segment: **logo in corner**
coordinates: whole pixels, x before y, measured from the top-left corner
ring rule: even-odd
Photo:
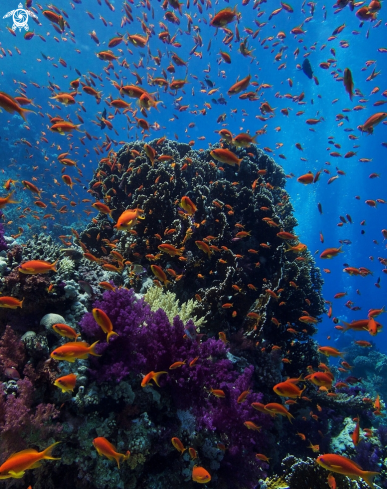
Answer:
[[[24,9],[22,3],[19,3],[18,8],[9,12],[3,16],[3,19],[8,17],[13,16],[13,25],[11,29],[14,31],[19,27],[19,33],[23,27],[27,31],[29,30],[28,21],[28,15],[37,19],[37,15],[32,11]]]

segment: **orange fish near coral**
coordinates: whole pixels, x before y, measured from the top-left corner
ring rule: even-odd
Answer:
[[[164,283],[164,286],[167,286],[166,285],[171,282],[167,280],[167,277],[165,273],[162,268],[156,265],[151,265],[151,269],[153,273],[160,281]]]
[[[51,271],[57,272],[56,267],[57,261],[52,264],[48,262],[40,260],[32,260],[23,263],[19,267],[19,272],[25,274],[33,275],[40,274],[45,274]]]
[[[102,437],[98,437],[93,440],[93,444],[97,451],[100,456],[104,456],[111,460],[116,460],[118,468],[120,468],[120,462],[128,460],[130,456],[130,452],[129,450],[124,454],[118,453],[114,445],[109,442],[106,438]]]
[[[103,332],[107,334],[107,342],[109,342],[110,337],[113,335],[118,335],[117,333],[113,331],[113,327],[112,323],[110,319],[105,312],[100,309],[96,308],[95,307],[92,311],[93,316],[98,325],[100,326],[103,331]]]
[[[184,453],[184,452],[186,449],[183,444],[180,440],[179,438],[175,437],[171,438],[172,444],[180,453]]]
[[[50,355],[51,358],[58,361],[67,361],[71,363],[75,362],[76,359],[87,359],[89,354],[96,356],[102,356],[96,353],[95,348],[99,341],[97,341],[91,345],[85,342],[69,342],[59,347],[53,351]]]
[[[59,378],[55,380],[54,385],[60,388],[62,392],[63,393],[67,392],[71,392],[74,390],[76,383],[77,376],[73,373]]]
[[[186,213],[191,216],[195,213],[197,209],[196,205],[192,202],[190,198],[186,196],[183,196],[179,205],[183,208]]]
[[[224,163],[233,166],[238,166],[239,168],[241,161],[242,163],[243,158],[239,159],[236,154],[231,151],[227,149],[218,148],[211,151],[210,154],[213,158],[222,163]]]
[[[292,423],[291,419],[294,418],[290,412],[281,404],[277,403],[270,403],[265,405],[265,409],[270,415],[275,417],[278,414],[282,416],[286,416],[289,420]]]
[[[336,256],[340,253],[342,253],[342,247],[338,248],[328,248],[325,250],[320,254],[320,258],[325,259],[330,259]]]
[[[19,307],[22,308],[23,303],[24,299],[22,300],[21,301],[13,297],[7,296],[3,296],[1,297],[0,298],[0,308],[4,308],[15,309]]]
[[[162,371],[156,372],[152,371],[143,377],[141,384],[141,387],[146,387],[152,381],[154,381],[157,386],[160,387],[159,382],[158,384],[159,378],[162,374],[167,374],[167,372],[166,371]]]
[[[57,458],[52,457],[52,449],[60,442],[56,442],[41,452],[34,449],[29,448],[11,455],[0,467],[0,479],[15,478],[22,478],[24,475],[26,470],[38,467],[38,463],[42,460],[61,460]]]
[[[75,340],[80,336],[80,334],[76,332],[73,328],[65,324],[59,323],[52,325],[52,329],[58,334],[63,337],[64,337]]]
[[[137,209],[129,209],[123,212],[119,218],[116,225],[114,227],[118,230],[124,231],[128,231],[136,225],[139,219],[146,219],[140,215],[145,211],[140,209],[136,208]]]
[[[302,394],[305,389],[305,386],[303,389],[299,389],[294,383],[288,381],[286,382],[282,382],[278,384],[273,387],[273,391],[278,395],[282,397],[286,397],[295,398],[301,397]]]
[[[358,480],[359,476],[372,488],[374,488],[373,479],[379,472],[363,471],[359,465],[353,462],[349,459],[345,457],[339,455],[333,454],[325,454],[318,457],[316,461],[322,467],[333,472],[341,474],[346,476],[353,480]]]
[[[202,467],[195,465],[192,470],[192,480],[199,483],[204,484],[205,484],[211,481],[211,476],[207,470]]]
[[[318,351],[324,355],[328,357],[334,357],[343,356],[344,354],[344,353],[339,351],[335,348],[331,347],[318,347]]]
[[[0,198],[0,209],[4,208],[7,204],[14,204],[19,203],[19,202],[12,199],[13,193],[15,192],[12,192],[5,197]]]

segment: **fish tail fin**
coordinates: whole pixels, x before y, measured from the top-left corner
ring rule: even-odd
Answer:
[[[99,342],[99,340],[98,340],[92,344],[89,348],[89,352],[91,355],[98,356],[102,356],[98,354],[97,353],[95,349],[96,346]]]
[[[294,420],[294,416],[289,412],[288,411],[287,417],[289,420],[292,425],[292,417]]]
[[[55,272],[57,271],[57,270],[56,266],[59,260],[56,260],[51,266],[51,270]]]
[[[375,488],[374,484],[373,483],[373,479],[376,475],[380,475],[379,474],[378,472],[367,471],[363,471],[361,475],[361,476],[366,483],[373,489]]]
[[[131,454],[132,453],[128,450],[124,456],[123,457],[123,461],[124,461],[128,460]]]
[[[20,108],[21,112],[20,114],[24,121],[27,122],[27,120],[25,114],[27,112],[33,113],[36,114],[36,112],[30,109],[26,109]]]
[[[108,333],[107,337],[107,341],[108,343],[111,336],[115,335],[119,336],[118,333],[117,333],[113,331],[112,331]]]
[[[162,371],[154,373],[153,379],[157,386],[160,387],[160,386],[158,382],[159,378],[162,374],[167,374],[167,372],[165,371]]]
[[[55,460],[60,460],[60,458],[56,458],[52,456],[52,452],[55,446],[62,442],[56,442],[54,443],[48,447],[42,452],[41,453],[42,458],[46,459]]]
[[[20,308],[24,307],[23,306],[23,303],[25,299],[24,296],[20,304]]]
[[[342,322],[345,326],[345,329],[344,327],[343,332],[345,332],[349,330],[350,328],[351,330],[351,324],[342,320]]]
[[[16,201],[12,199],[12,197],[15,191],[13,191],[8,195],[7,199],[7,203],[13,204],[20,203],[20,201]]]

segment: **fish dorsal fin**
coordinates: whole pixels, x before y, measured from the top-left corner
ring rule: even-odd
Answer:
[[[37,450],[30,448],[28,448],[19,452],[17,452],[11,455],[8,460],[15,458],[17,456],[26,454],[30,454],[34,453],[34,454],[38,453]]]

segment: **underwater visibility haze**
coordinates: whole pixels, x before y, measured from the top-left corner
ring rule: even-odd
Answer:
[[[384,2],[343,0],[321,2],[262,0],[223,1],[205,0],[59,0],[54,4],[12,0],[3,5],[0,22],[0,171],[0,488],[155,489],[204,487],[226,489],[346,489],[387,488],[387,349],[384,329],[387,268],[386,164],[387,42]]]

